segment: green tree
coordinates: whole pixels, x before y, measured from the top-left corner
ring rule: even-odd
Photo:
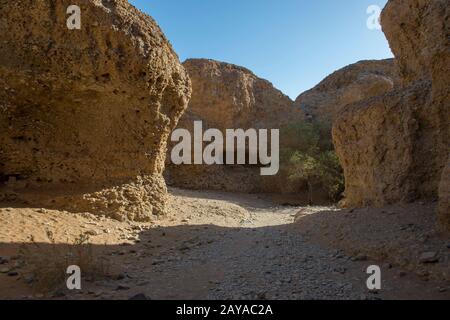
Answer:
[[[330,199],[334,201],[338,200],[344,189],[344,183],[343,172],[337,156],[333,147],[329,126],[321,123],[302,123],[289,124],[281,129],[282,134],[281,149],[281,162],[285,173],[290,181],[294,183],[298,183],[302,182],[307,185],[309,202],[312,205],[315,188],[319,187],[327,192]]]

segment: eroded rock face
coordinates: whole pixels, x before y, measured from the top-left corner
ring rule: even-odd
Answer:
[[[295,101],[295,106],[304,110],[306,117],[314,121],[318,121],[323,122],[329,125],[331,131],[331,124],[344,109],[347,105],[376,96],[391,91],[398,80],[396,68],[393,59],[387,59],[385,60],[377,60],[363,61],[350,65],[335,72],[326,78],[315,87],[301,94]]]
[[[439,192],[440,201],[439,206],[439,220],[444,230],[450,230],[450,156],[442,175]]]
[[[284,124],[294,121],[303,121],[304,117],[302,112],[298,109],[293,108],[292,100],[274,87],[270,82],[259,78],[246,68],[213,60],[199,59],[190,59],[183,64],[187,71],[192,81],[193,92],[188,109],[180,121],[179,128],[188,129],[193,137],[193,122],[200,119],[203,123],[203,131],[212,128],[217,128],[225,134],[225,129],[278,129]],[[260,169],[256,167],[230,166],[185,165],[177,166],[168,163],[166,174],[168,182],[174,186],[197,189],[221,190],[243,192],[259,192],[277,188],[273,183],[267,184],[261,181],[269,179],[260,178]]]
[[[190,81],[172,48],[152,18],[140,12],[124,0],[111,1],[89,0],[76,1],[81,9],[82,30],[68,30],[66,10],[73,1],[16,1],[0,0],[0,30],[9,30],[2,33],[0,45],[0,156],[1,200],[21,200],[37,206],[47,206],[77,211],[89,211],[121,219],[146,220],[153,214],[161,214],[164,210],[166,189],[162,173],[164,166],[167,140],[171,131],[186,108],[190,94]]]
[[[269,81],[259,78],[246,68],[213,60],[199,59],[190,59],[183,63],[192,81],[193,92],[188,109],[180,122],[180,126],[192,124],[188,117],[202,119],[210,127],[217,128],[223,130],[237,128],[276,128],[282,123],[287,121],[287,116],[282,113],[294,114],[301,117],[301,112],[293,110],[291,99],[275,88]]]
[[[345,171],[346,181],[346,206],[379,205],[400,201],[409,201],[419,199],[436,199],[438,195],[438,188],[449,153],[449,111],[450,105],[449,94],[450,48],[448,39],[449,35],[449,0],[428,1],[424,0],[390,0],[384,10],[382,16],[383,29],[395,54],[401,77],[401,86],[393,91],[352,105],[337,120],[333,130],[334,142]],[[444,194],[442,202],[448,201]]]

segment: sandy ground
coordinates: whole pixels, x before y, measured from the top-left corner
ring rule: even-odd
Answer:
[[[276,205],[258,196],[218,192],[201,192],[171,189],[168,215],[148,224],[121,222],[89,214],[78,214],[34,208],[0,206],[0,299],[129,299],[133,297],[159,299],[450,299],[449,264],[449,240],[434,230],[433,205],[418,204],[409,206],[344,211],[328,207],[292,207]],[[82,291],[65,290],[65,279],[51,286],[46,279],[63,277],[66,253],[82,251],[87,270],[82,271]],[[382,290],[368,291],[366,268],[371,265],[379,265],[382,270]],[[434,253],[430,261],[421,261],[423,253]],[[80,246],[79,238],[86,239]],[[94,268],[101,262],[103,268]]]

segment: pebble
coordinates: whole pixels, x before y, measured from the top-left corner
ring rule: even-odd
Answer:
[[[16,271],[11,271],[6,274],[10,277],[15,277],[19,275],[20,274]]]
[[[9,259],[10,261],[9,257],[0,256],[0,265],[9,263]]]
[[[144,300],[151,300],[151,298],[147,297],[144,293],[141,293],[137,294],[128,299],[129,300],[143,301]]]
[[[358,255],[351,258],[352,261],[366,261],[368,260],[367,256],[362,254],[358,254]]]
[[[127,275],[125,273],[121,273],[114,277],[115,280],[121,280],[125,279]]]
[[[424,263],[422,264],[429,263],[436,263],[440,260],[439,259],[437,252],[425,252],[421,254],[419,258],[420,263]]]
[[[99,234],[99,232],[95,230],[89,230],[85,232],[86,235],[93,236],[98,236]]]
[[[1,268],[0,271],[0,273],[6,273],[10,272],[10,268],[8,268],[4,267],[6,268]]]
[[[125,291],[130,290],[130,287],[123,285],[119,285],[118,287],[117,285],[116,291]]]
[[[34,278],[32,276],[28,276],[24,278],[25,282],[25,283],[30,284],[32,284],[34,282]]]

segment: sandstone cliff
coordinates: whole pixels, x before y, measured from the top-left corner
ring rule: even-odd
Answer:
[[[346,206],[375,205],[420,199],[432,200],[438,198],[438,188],[449,153],[449,112],[450,102],[449,98],[450,46],[448,40],[450,33],[448,22],[450,9],[449,0],[390,0],[384,10],[382,16],[382,25],[396,59],[401,79],[401,86],[390,92],[352,105],[337,119],[333,131],[335,145],[345,171],[346,181]],[[443,190],[441,202],[448,203],[447,193]]]
[[[183,64],[191,79],[193,92],[186,115],[181,118],[180,125],[191,125],[189,117],[203,120],[210,127],[222,130],[236,128],[277,128],[283,123],[289,120],[289,116],[300,117],[302,113],[293,109],[291,99],[275,88],[269,81],[259,78],[246,68],[218,61],[202,59],[189,59]]]
[[[442,177],[440,185],[439,195],[440,199],[439,208],[439,221],[444,230],[450,230],[450,156],[447,164],[442,174]]]
[[[303,113],[298,109],[293,108],[292,100],[274,87],[270,82],[259,78],[246,68],[213,60],[199,59],[186,60],[184,65],[192,81],[193,93],[188,109],[180,121],[179,128],[185,128],[193,132],[193,121],[202,120],[204,129],[217,128],[223,132],[227,129],[278,129],[284,124],[294,121],[303,121]],[[279,188],[272,183],[268,184],[261,180],[273,180],[260,178],[259,168],[248,166],[223,166],[189,165],[176,166],[169,164],[165,174],[169,183],[178,187],[246,192],[270,191]]]
[[[301,108],[309,119],[326,123],[330,126],[331,132],[331,124],[347,105],[372,97],[385,93],[393,89],[398,80],[396,69],[393,59],[387,59],[385,60],[379,60],[361,61],[343,68],[335,72],[327,77],[312,89],[301,94],[295,101],[295,106]]]
[[[110,1],[90,0],[76,1],[81,9],[82,30],[68,30],[66,10],[73,2],[68,0],[54,1],[18,1],[0,0],[0,28],[2,32],[0,44],[0,175],[1,183],[0,200],[25,202],[32,206],[45,206],[81,212],[88,211],[121,219],[148,220],[152,215],[164,212],[166,189],[162,173],[165,161],[166,141],[186,107],[190,96],[190,81],[168,41],[152,18],[138,11],[125,0]]]

